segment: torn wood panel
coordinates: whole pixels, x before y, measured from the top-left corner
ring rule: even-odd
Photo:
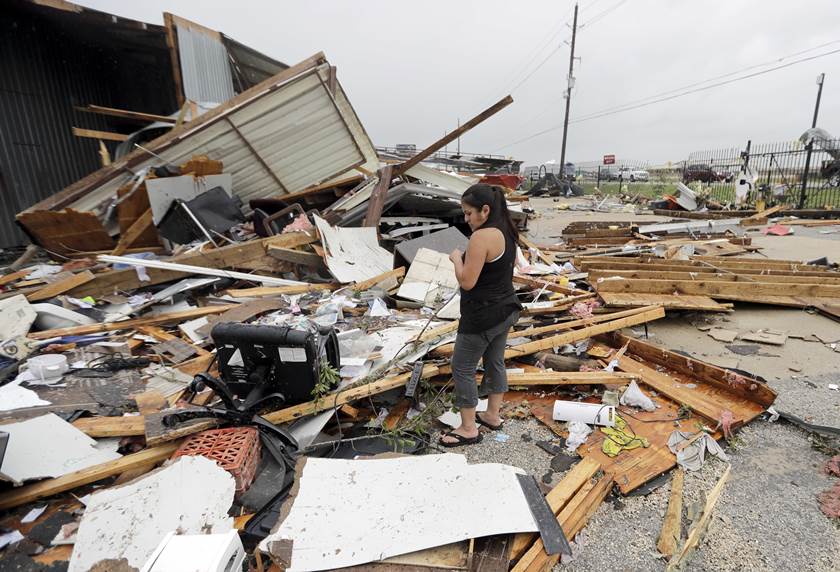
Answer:
[[[151,208],[145,182],[135,189],[133,184],[122,187],[116,192],[120,202],[116,208],[120,234],[121,238],[145,212]],[[156,247],[161,244],[158,233],[156,228],[150,226],[145,229],[132,243],[129,247]]]
[[[65,278],[49,284],[26,296],[27,300],[31,302],[46,300],[65,293],[94,279],[94,274],[88,270],[74,274]]]
[[[252,261],[266,256],[266,249],[269,244],[291,247],[314,242],[316,239],[304,233],[290,233],[281,235],[173,257],[167,261],[175,263],[214,268],[230,268],[247,261]],[[75,297],[93,296],[96,298],[117,292],[129,292],[135,289],[167,282],[185,277],[185,272],[179,271],[147,268],[150,281],[140,281],[134,268],[127,269],[111,271],[96,275],[96,279],[69,292]],[[108,251],[113,250],[113,243]]]
[[[54,211],[32,210],[18,215],[17,219],[40,245],[48,251],[63,255],[80,251],[112,250],[115,245],[114,241],[107,232],[95,214],[91,212],[82,212],[69,209],[62,211]]]
[[[89,436],[95,438],[138,436],[144,435],[144,416],[130,415],[129,416],[111,417],[82,417],[73,422],[72,425]]]

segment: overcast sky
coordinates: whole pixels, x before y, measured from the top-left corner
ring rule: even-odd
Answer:
[[[569,46],[573,3],[565,0],[480,1],[310,0],[301,1],[211,0],[77,0],[81,5],[160,25],[165,10],[215,29],[284,63],[293,64],[321,50],[338,70],[338,76],[375,145],[413,143],[422,148],[510,92],[515,103],[462,137],[461,151],[510,155],[532,164],[560,158],[562,127],[531,137],[562,124]],[[840,0],[785,1],[781,0],[581,0],[576,51],[576,82],[571,105],[572,120],[714,78],[720,82],[840,48]],[[621,160],[678,161],[694,150],[742,146],[751,138],[754,143],[793,140],[810,126],[817,89],[816,75],[827,73],[818,125],[840,138],[840,52],[752,78],[645,107],[572,124],[569,129],[567,159],[588,162],[611,152]]]

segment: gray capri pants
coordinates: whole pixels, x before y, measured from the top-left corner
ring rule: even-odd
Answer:
[[[519,320],[519,311],[513,311],[505,321],[481,333],[457,333],[454,352],[451,362],[452,372],[455,385],[455,396],[454,405],[459,408],[473,408],[477,406],[479,391],[484,395],[491,393],[501,393],[507,391],[508,387],[504,356],[508,330]],[[477,387],[475,377],[479,359],[483,359],[485,373],[480,388]]]

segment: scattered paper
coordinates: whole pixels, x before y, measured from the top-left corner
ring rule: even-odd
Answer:
[[[47,504],[42,506],[33,508],[19,521],[24,524],[33,522],[43,514],[47,508]]]

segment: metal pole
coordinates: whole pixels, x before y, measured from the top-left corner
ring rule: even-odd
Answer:
[[[568,82],[566,93],[565,115],[564,122],[560,164],[564,179],[565,177],[565,162],[567,138],[569,118],[571,93],[573,84],[573,74],[575,47],[576,34],[578,11],[578,6],[576,3],[574,12],[573,29],[571,44],[569,67]]]
[[[814,144],[810,143],[806,147],[806,159],[800,192],[798,208],[803,210],[806,200],[806,192],[813,145]],[[817,122],[825,74],[821,73],[817,78],[818,90],[811,128],[816,128]]]

